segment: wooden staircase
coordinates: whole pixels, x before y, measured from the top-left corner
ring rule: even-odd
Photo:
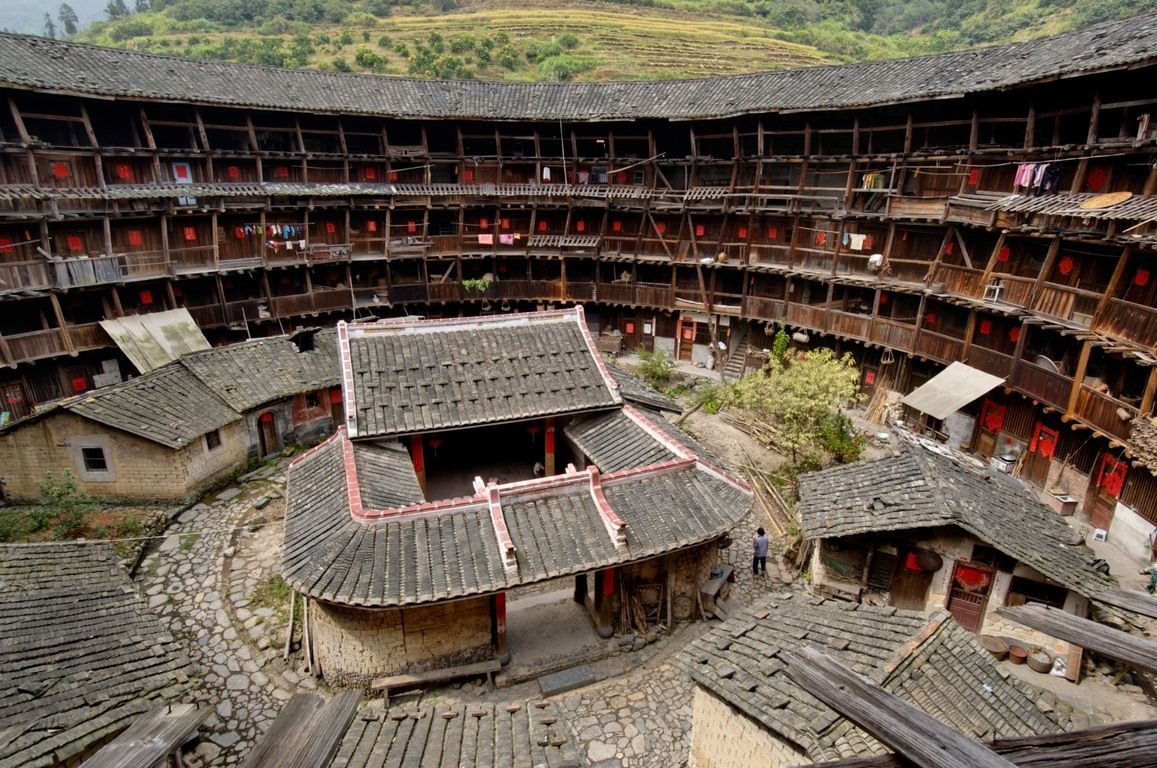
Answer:
[[[734,381],[743,375],[749,345],[748,332],[748,326],[744,323],[734,330],[730,339],[728,359],[722,371],[722,378],[724,382]]]

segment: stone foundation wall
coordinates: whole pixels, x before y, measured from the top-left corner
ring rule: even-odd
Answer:
[[[314,600],[309,601],[309,619],[315,654],[325,679],[334,684],[365,687],[376,677],[420,671],[486,660],[494,656],[491,640],[490,597],[480,597],[406,609],[362,609],[325,603]]]
[[[689,766],[693,768],[777,768],[812,763],[807,756],[725,702],[697,685],[694,691],[692,706],[693,717]]]
[[[713,542],[692,549],[625,566],[622,573],[624,580],[635,585],[660,584],[666,591],[668,583],[666,574],[670,572],[674,576],[673,587],[674,602],[672,607],[675,621],[696,619],[696,599],[700,586],[709,576],[711,569],[719,562],[719,550]],[[662,622],[666,623],[666,604],[661,609]]]

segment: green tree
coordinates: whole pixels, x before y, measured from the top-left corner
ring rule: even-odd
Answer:
[[[646,383],[653,387],[660,388],[665,386],[669,383],[676,368],[676,362],[665,355],[661,350],[649,351],[641,349],[637,352],[641,362],[639,372]]]
[[[110,21],[115,21],[129,15],[129,11],[124,0],[108,0],[105,9],[105,13]]]
[[[50,14],[46,13],[44,15],[44,36],[52,39],[56,39],[56,27]]]
[[[810,351],[784,355],[782,359],[772,356],[764,368],[731,384],[724,397],[726,404],[747,411],[768,429],[773,446],[789,453],[793,461],[818,460],[826,435],[830,437],[833,420],[840,415],[842,403],[859,400],[858,388],[859,372],[850,353],[839,357],[830,349],[819,348]]]
[[[74,9],[67,3],[62,3],[59,8],[58,13],[58,19],[66,36],[71,36],[76,34],[79,28],[79,19]]]

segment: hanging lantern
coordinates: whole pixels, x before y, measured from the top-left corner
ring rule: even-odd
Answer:
[[[1133,280],[1134,284],[1140,287],[1146,286],[1149,282],[1150,274],[1148,269],[1138,269]]]
[[[1010,255],[1010,248],[1007,246],[1002,246],[998,253],[997,260],[1002,263],[1008,262]]]
[[[1058,264],[1058,269],[1061,275],[1068,276],[1072,271],[1074,267],[1074,261],[1072,257],[1068,255],[1064,255],[1060,260]]]
[[[1009,330],[1009,339],[1014,343],[1018,341],[1020,334],[1020,327],[1014,327]]]

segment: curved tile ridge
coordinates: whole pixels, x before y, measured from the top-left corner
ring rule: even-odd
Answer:
[[[746,493],[753,493],[750,485],[721,468],[714,465],[695,453],[688,447],[668,433],[658,428],[639,411],[629,404],[624,404],[623,412],[653,439],[681,458],[693,460],[697,467],[708,474]],[[643,473],[652,468],[645,467],[637,469],[626,470],[607,476],[617,479],[621,476]]]

